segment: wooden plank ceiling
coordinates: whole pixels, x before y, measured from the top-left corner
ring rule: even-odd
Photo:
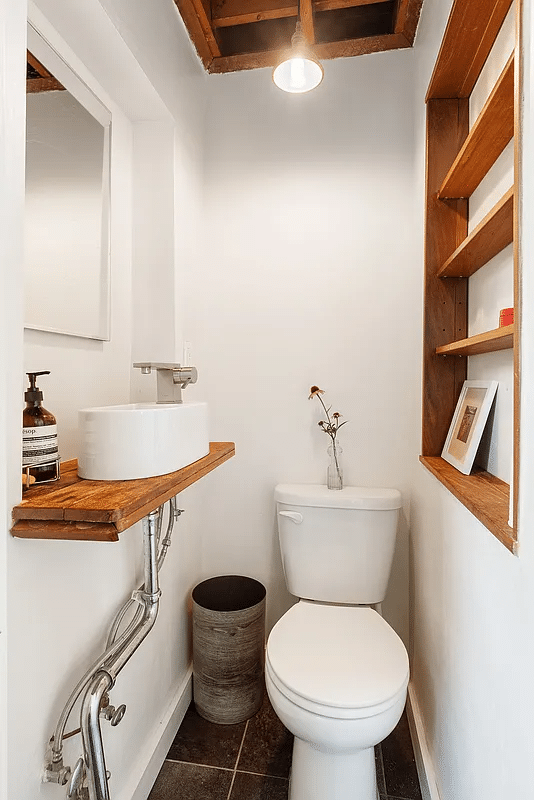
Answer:
[[[289,47],[296,23],[298,10],[297,0],[174,0],[178,8],[199,56],[208,72],[220,73],[275,66]],[[309,42],[314,45],[314,53],[321,60],[361,55],[373,52],[412,47],[423,0],[300,0],[300,14],[303,30]]]

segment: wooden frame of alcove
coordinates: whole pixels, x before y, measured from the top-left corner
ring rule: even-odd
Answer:
[[[519,409],[520,387],[519,361],[520,299],[520,244],[519,240],[521,75],[521,0],[517,0],[516,35],[515,51],[502,73],[475,123],[469,127],[469,98],[513,0],[455,0],[452,9],[427,93],[427,164],[425,254],[425,299],[424,322],[422,452],[420,460],[511,552],[517,552],[517,521],[519,458]],[[481,469],[465,477],[441,458],[441,452],[467,370],[467,356],[511,348],[514,352],[514,474],[512,501],[514,528],[508,525],[510,506],[510,486]],[[513,240],[514,244],[514,324],[467,339],[468,277]],[[515,148],[514,185],[468,236],[468,199],[513,135]]]

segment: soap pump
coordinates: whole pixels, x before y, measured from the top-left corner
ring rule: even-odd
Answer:
[[[56,418],[42,406],[43,394],[36,385],[37,376],[50,374],[50,371],[28,372],[29,386],[24,395],[26,406],[23,412],[22,447],[22,464],[24,481],[26,486],[30,486],[30,475],[35,479],[34,483],[43,483],[57,480],[60,476],[60,467]]]

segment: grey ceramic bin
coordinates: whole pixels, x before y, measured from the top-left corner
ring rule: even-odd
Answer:
[[[264,683],[265,611],[266,588],[254,578],[236,575],[212,577],[197,585],[192,592],[193,606],[193,694],[196,711],[205,719],[220,724],[235,724],[249,718],[259,710],[263,699]]]

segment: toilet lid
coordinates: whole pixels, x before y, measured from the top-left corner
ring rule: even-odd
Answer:
[[[409,672],[408,656],[402,641],[380,615],[371,608],[322,605],[301,600],[276,623],[268,639],[267,650],[270,666],[280,681],[294,693],[315,703],[336,708],[361,708],[379,705],[397,695],[406,685]]]

